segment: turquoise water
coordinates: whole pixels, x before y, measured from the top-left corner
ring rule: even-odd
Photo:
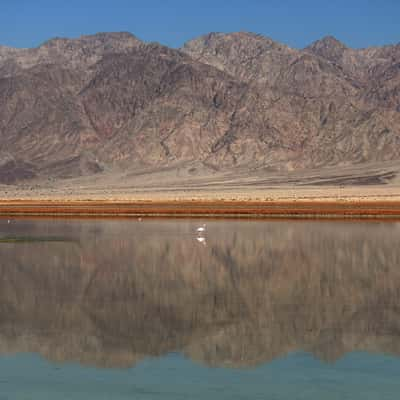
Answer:
[[[205,233],[200,238],[195,229],[204,221],[192,220],[13,220],[9,223],[0,219],[0,236],[24,237],[28,240],[0,244],[0,400],[181,399],[273,399],[280,400],[399,399],[400,393],[400,227],[398,223],[243,221],[208,221]],[[57,236],[58,241],[43,240]]]
[[[392,357],[362,353],[352,353],[332,366],[320,362],[307,353],[297,353],[254,369],[244,370],[234,370],[218,368],[209,368],[195,364],[178,354],[173,354],[157,359],[150,359],[143,362],[135,368],[123,370],[104,370],[92,368],[84,368],[76,364],[59,365],[50,363],[35,355],[20,355],[0,358],[1,387],[2,399],[30,399],[34,400],[67,399],[85,400],[96,399],[114,399],[118,400],[133,399],[270,399],[282,400],[287,399],[338,399],[360,400],[379,399],[397,399],[400,392],[400,360]]]

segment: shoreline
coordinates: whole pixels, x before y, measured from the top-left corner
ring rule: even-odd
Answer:
[[[367,200],[342,200],[330,201],[315,199],[311,200],[281,200],[277,201],[231,200],[137,200],[133,201],[89,200],[0,200],[0,217],[25,217],[29,216],[44,217],[150,217],[187,218],[263,218],[286,219],[400,219],[400,200],[389,201]]]

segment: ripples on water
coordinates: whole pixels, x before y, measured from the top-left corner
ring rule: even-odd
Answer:
[[[38,241],[0,242],[0,399],[132,399],[188,399],[398,399],[400,391],[400,225],[395,223],[320,222],[210,221],[200,241],[195,229],[201,224],[197,221],[76,220],[0,220],[0,237],[42,238]],[[46,241],[46,237],[66,240]]]

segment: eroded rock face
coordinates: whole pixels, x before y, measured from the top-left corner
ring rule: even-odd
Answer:
[[[400,355],[399,314],[400,251],[396,245],[399,231],[398,224],[298,223],[211,222],[207,225],[206,244],[196,241],[194,222],[157,221],[142,223],[132,221],[40,222],[19,221],[9,225],[5,220],[0,226],[0,231],[20,235],[38,237],[49,236],[66,237],[67,242],[0,244],[0,352],[37,352],[53,361],[73,361],[106,367],[127,367],[148,356],[159,356],[175,351],[184,352],[188,357],[210,365],[242,367],[264,363],[294,351],[306,350],[326,361],[333,361],[352,351],[368,351]]]
[[[182,49],[196,59],[223,70],[248,83],[266,100],[259,112],[267,123],[259,131],[262,138],[266,137],[274,155],[281,153],[280,164],[283,169],[291,166],[297,169],[356,163],[397,159],[399,155],[399,98],[397,94],[397,68],[400,46],[356,50],[348,48],[333,37],[326,37],[301,51],[291,49],[261,36],[247,33],[214,34],[190,41]],[[273,163],[264,159],[263,164]],[[271,127],[274,133],[271,139]]]
[[[400,156],[399,46],[353,50],[331,37],[324,38],[303,50],[292,49],[263,36],[241,32],[229,34],[210,34],[190,41],[180,51],[155,44],[146,44],[127,33],[105,33],[73,39],[53,39],[34,49],[13,49],[0,46],[0,153],[7,152],[20,162],[31,165],[34,175],[14,174],[14,179],[71,177],[118,170],[136,170],[147,167],[163,168],[194,161],[216,170],[239,168],[275,170],[301,169],[376,161],[398,160]],[[77,158],[89,159],[93,164],[91,168],[71,168]],[[2,174],[1,182],[11,181]]]
[[[141,44],[141,42],[130,33],[120,32],[122,33],[100,33],[95,35],[83,36],[77,39],[55,38],[44,43],[37,48],[27,49],[14,49],[0,46],[0,62],[3,69],[0,76],[12,75],[39,65],[54,64],[67,68],[84,70],[99,61],[104,55],[112,53],[124,53]],[[14,70],[10,68],[8,72],[4,65],[14,66]]]

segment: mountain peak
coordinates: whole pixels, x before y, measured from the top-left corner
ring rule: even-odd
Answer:
[[[118,43],[120,45],[123,43],[130,43],[141,42],[134,35],[128,32],[101,32],[96,34],[88,35],[83,35],[77,38],[70,38],[56,37],[49,40],[45,42],[38,47],[57,47],[62,46],[66,44],[79,45],[88,45],[92,44],[97,45],[105,45],[114,43]]]
[[[245,31],[241,31],[237,32],[232,32],[228,33],[214,32],[204,35],[189,41],[184,45],[184,49],[188,50],[189,49],[203,47],[214,47],[226,44],[236,44],[234,43],[242,44],[246,46],[250,45],[262,45],[266,47],[282,46],[282,45],[263,35]]]
[[[81,36],[77,38],[65,38],[59,37],[53,38],[45,42],[36,48],[18,49],[14,49],[0,46],[0,75],[5,76],[40,65],[48,64],[61,65],[66,68],[83,69],[86,74],[90,66],[95,64],[107,54],[122,53],[127,53],[138,47],[143,43],[133,35],[127,32],[113,32],[109,33],[100,33],[92,35]]]
[[[346,48],[346,47],[343,43],[333,36],[331,35],[328,35],[313,43],[318,43],[322,45],[324,45],[328,47],[342,47]]]
[[[313,43],[305,49],[307,51],[333,62],[337,62],[342,56],[344,52],[347,48],[347,46],[333,36],[325,36],[325,37]]]

